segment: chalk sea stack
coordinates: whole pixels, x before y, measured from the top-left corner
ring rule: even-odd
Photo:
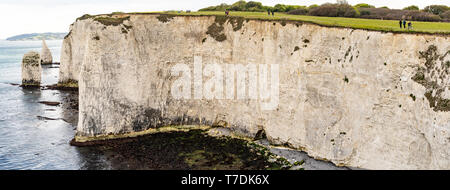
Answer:
[[[22,62],[22,87],[35,87],[40,86],[42,69],[41,70],[40,57],[39,53],[32,51],[30,51],[24,55]]]
[[[41,59],[41,64],[45,65],[48,64],[52,64],[53,62],[51,53],[44,39],[42,42]]]

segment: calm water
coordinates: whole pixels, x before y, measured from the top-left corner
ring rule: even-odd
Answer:
[[[70,146],[68,143],[73,137],[75,133],[75,124],[68,123],[58,118],[63,118],[68,115],[67,110],[60,107],[55,107],[39,104],[38,101],[56,101],[61,102],[70,93],[51,90],[26,90],[19,87],[11,85],[10,83],[21,84],[21,60],[24,53],[33,50],[40,52],[42,42],[38,41],[26,41],[22,42],[0,41],[0,170],[9,169],[106,169],[108,168],[102,160],[102,155],[91,153],[88,149],[84,149]],[[58,68],[44,67],[43,72],[43,81],[44,85],[57,83],[58,72]],[[61,39],[56,41],[47,41],[55,62],[59,62],[60,51],[62,43]],[[37,116],[42,116],[56,119],[58,120],[40,120]]]

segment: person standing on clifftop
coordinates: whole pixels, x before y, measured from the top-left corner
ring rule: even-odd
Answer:
[[[406,30],[406,20],[403,20],[403,26]]]
[[[272,16],[274,16],[274,11],[272,11]]]
[[[402,29],[402,20],[399,21],[400,29]]]
[[[268,16],[272,15],[271,14],[271,10],[269,9],[266,11],[268,12]]]
[[[412,30],[412,22],[410,20],[408,23],[408,30]]]

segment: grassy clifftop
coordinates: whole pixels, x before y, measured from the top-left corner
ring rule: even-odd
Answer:
[[[343,27],[357,29],[361,29],[378,31],[400,33],[416,33],[439,34],[443,34],[447,35],[450,34],[450,23],[442,22],[418,22],[414,21],[412,22],[413,30],[401,29],[400,30],[399,21],[393,20],[385,20],[365,19],[355,18],[333,17],[322,17],[314,16],[296,15],[292,15],[281,13],[275,13],[275,16],[270,16],[264,12],[231,12],[229,16],[236,16],[250,19],[273,20],[280,20],[299,21],[312,23],[324,26],[339,27]],[[224,12],[208,11],[202,11],[198,12],[187,13],[167,12],[151,12],[154,13],[161,13],[175,15],[184,15],[205,16],[224,15]]]

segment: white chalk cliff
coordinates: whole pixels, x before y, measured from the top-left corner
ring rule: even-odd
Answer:
[[[79,87],[79,120],[76,140],[81,141],[142,131],[169,125],[195,124],[206,125],[219,125],[231,128],[237,133],[251,137],[263,129],[271,142],[306,151],[310,156],[330,161],[338,165],[375,169],[450,169],[450,78],[448,73],[450,66],[450,41],[448,35],[410,34],[399,34],[342,28],[325,27],[299,22],[251,20],[210,16],[173,16],[148,14],[85,16],[77,20],[71,27],[71,32],[64,40],[61,57],[60,84],[77,83]],[[204,69],[209,63],[223,66],[235,64],[249,65],[253,64],[261,68],[271,65],[279,65],[279,95],[277,107],[272,110],[262,109],[260,99],[210,99],[204,96],[195,98],[196,88],[194,57],[201,57]],[[183,76],[191,80],[190,100],[173,98],[173,84]],[[171,70],[178,64],[184,64],[193,72],[177,75]],[[212,76],[203,69],[203,90]],[[234,87],[222,91],[239,91]]]
[[[51,52],[46,43],[45,40],[42,40],[42,47],[40,57],[41,55],[41,64],[52,64],[53,62],[52,56]]]
[[[24,87],[31,86],[39,86],[41,81],[41,76],[42,70],[40,62],[40,57],[39,53],[32,51],[30,51],[23,56],[21,69],[22,67],[22,84]]]

